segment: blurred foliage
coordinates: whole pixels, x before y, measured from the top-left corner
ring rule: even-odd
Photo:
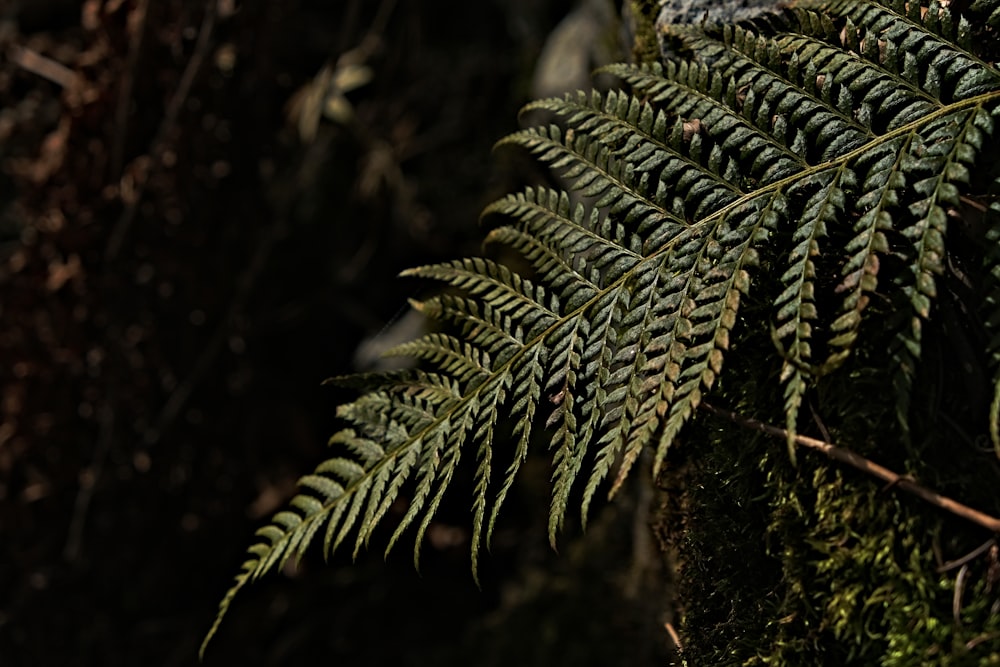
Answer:
[[[356,346],[394,318],[415,287],[392,277],[405,266],[476,251],[478,212],[511,177],[490,169],[490,146],[512,126],[548,33],[571,8],[567,1],[424,2],[171,0],[24,0],[0,8],[0,151],[0,591],[0,656],[5,665],[62,664],[87,665],[190,664],[244,544],[261,518],[288,499],[298,473],[320,459],[341,395],[319,385],[325,377],[350,371]],[[209,664],[277,665],[315,654],[374,664],[414,665],[445,661],[467,664],[484,649],[532,665],[551,658],[551,647],[573,640],[583,658],[630,665],[667,652],[661,623],[667,595],[625,596],[614,571],[572,558],[557,562],[545,545],[544,527],[532,524],[516,499],[480,593],[464,567],[465,520],[446,506],[419,578],[406,558],[383,565],[378,557],[316,569],[309,561],[250,596],[209,655]],[[524,628],[539,626],[546,618],[545,642],[525,644]],[[587,614],[598,605],[619,609],[620,626],[607,627],[607,614]],[[319,113],[303,121],[303,101],[319,98]],[[632,553],[632,542],[614,540],[606,553]],[[389,627],[395,642],[365,641]],[[647,569],[656,590],[658,565],[654,552]],[[580,549],[605,549],[598,536]]]

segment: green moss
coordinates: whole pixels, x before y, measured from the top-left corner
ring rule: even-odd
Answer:
[[[938,573],[940,561],[961,557],[990,537],[975,526],[812,451],[800,451],[797,468],[789,461],[783,442],[710,418],[701,418],[699,431],[690,434],[691,457],[681,452],[663,483],[684,492],[660,526],[682,554],[678,597],[682,604],[685,657],[689,665],[874,665],[896,667],[927,664],[953,666],[1000,664],[1000,585],[990,587],[989,556],[970,562],[961,602],[961,625],[952,617],[957,569]],[[816,408],[833,440],[893,468],[945,483],[939,490],[995,513],[998,508],[996,467],[956,455],[952,441],[931,423],[949,423],[948,416],[926,410],[927,390],[917,391],[914,399],[925,417],[916,419],[914,431],[923,435],[908,446],[900,436],[891,395],[880,388],[884,377],[876,354],[861,354],[840,378],[822,384]],[[713,399],[765,421],[781,423],[781,395],[756,367],[729,368],[730,377]],[[751,348],[770,343],[764,335],[749,335],[742,344]],[[803,422],[801,430],[820,438],[815,425]]]
[[[658,2],[654,0],[630,0],[630,6],[635,25],[635,32],[632,50],[633,61],[637,63],[650,63],[657,62],[661,59],[659,43],[655,26],[659,8]]]

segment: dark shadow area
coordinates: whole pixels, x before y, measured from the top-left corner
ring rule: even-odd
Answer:
[[[395,278],[406,267],[480,252],[479,210],[516,180],[494,169],[490,146],[516,127],[517,108],[528,99],[532,68],[550,31],[571,7],[565,0],[424,1],[28,0],[0,6],[0,662],[4,665],[190,665],[256,529],[293,494],[296,479],[324,459],[337,405],[352,395],[320,385],[326,377],[356,371],[355,351],[364,338],[380,332],[424,286]],[[567,533],[561,556],[552,553],[544,536],[548,469],[540,459],[508,506],[478,590],[468,571],[469,496],[458,482],[423,544],[422,572],[414,572],[405,539],[386,564],[380,556],[386,538],[352,564],[348,552],[325,566],[319,554],[250,588],[236,603],[206,657],[206,664],[281,665],[313,659],[380,665],[665,665],[669,640],[663,626],[667,597],[655,549],[637,536],[648,528],[632,519],[640,494],[627,495],[597,518],[584,540]]]

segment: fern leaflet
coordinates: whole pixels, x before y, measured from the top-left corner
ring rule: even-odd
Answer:
[[[302,479],[300,494],[261,531],[208,636],[213,634],[235,595],[247,582],[302,554],[321,532],[327,555],[353,535],[355,554],[398,499],[410,503],[387,547],[416,524],[415,554],[465,451],[474,461],[472,564],[474,573],[514,480],[535,441],[546,443],[554,461],[548,535],[554,544],[570,506],[579,501],[584,522],[598,491],[616,492],[643,451],[652,451],[654,475],[718,377],[742,327],[770,327],[775,345],[774,370],[784,384],[790,448],[801,405],[818,379],[837,370],[859,345],[870,299],[886,298],[900,305],[893,346],[901,423],[906,423],[913,375],[920,359],[922,324],[933,318],[938,276],[945,272],[949,215],[976,183],[973,171],[997,148],[993,130],[1000,103],[1000,71],[972,53],[970,22],[938,4],[835,0],[825,3],[807,1],[773,16],[733,26],[687,26],[673,29],[670,38],[683,41],[685,57],[653,66],[614,65],[606,69],[628,88],[533,102],[527,110],[549,114],[550,122],[512,134],[498,145],[527,150],[568,184],[567,191],[533,187],[500,199],[484,211],[490,241],[514,248],[531,266],[530,276],[485,259],[473,258],[413,269],[403,275],[440,281],[457,290],[415,305],[430,318],[447,324],[449,333],[434,333],[395,349],[435,368],[363,379],[364,395],[337,411],[348,425],[330,441],[345,450]],[[994,219],[983,258],[995,278],[985,306],[995,332],[1000,326],[1000,228]],[[887,260],[907,267],[901,280],[879,283]],[[990,420],[999,453],[1000,378]],[[497,438],[503,424],[513,425],[509,448]],[[1000,337],[989,343],[995,367],[1000,368]],[[972,10],[995,17],[995,4],[977,3]],[[744,312],[747,298],[770,306]]]

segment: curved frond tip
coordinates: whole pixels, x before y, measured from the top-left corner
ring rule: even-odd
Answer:
[[[826,4],[807,1],[773,17],[735,26],[677,28],[688,57],[654,66],[615,65],[605,69],[623,82],[624,89],[534,102],[529,108],[549,115],[548,123],[512,134],[498,145],[528,152],[551,170],[564,189],[526,188],[486,207],[489,240],[519,253],[529,269],[518,271],[487,259],[470,258],[413,269],[403,275],[444,283],[449,290],[415,306],[441,329],[392,351],[422,361],[427,368],[363,380],[364,394],[338,411],[346,427],[331,440],[336,453],[300,480],[299,494],[261,530],[205,641],[211,638],[239,589],[321,541],[326,556],[348,542],[356,555],[394,507],[405,507],[387,545],[391,549],[407,529],[415,527],[415,562],[425,533],[463,460],[471,462],[473,484],[471,549],[473,574],[523,462],[533,449],[550,453],[553,466],[548,538],[554,543],[572,507],[578,506],[584,523],[598,493],[615,494],[643,452],[650,452],[655,475],[707,393],[716,385],[744,327],[773,331],[773,369],[784,385],[787,430],[793,446],[799,410],[817,381],[839,369],[864,340],[869,303],[878,290],[902,308],[893,346],[900,417],[905,424],[914,374],[921,355],[922,326],[932,318],[948,249],[949,217],[975,182],[973,174],[997,149],[993,130],[1000,105],[1000,73],[970,50],[970,23],[939,4],[914,12],[909,4],[835,0]],[[994,285],[984,318],[994,327],[1000,322],[1000,289]],[[1000,286],[998,253],[982,254]],[[995,443],[1000,404],[995,398],[990,418]],[[988,352],[1000,369],[1000,344],[994,339]],[[905,270],[885,279],[889,259]],[[765,306],[744,312],[747,296]]]

